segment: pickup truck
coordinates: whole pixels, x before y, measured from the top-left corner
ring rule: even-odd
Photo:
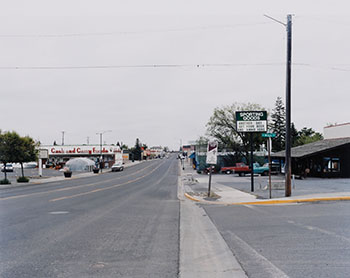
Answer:
[[[236,163],[236,165],[235,166],[231,166],[223,167],[221,168],[221,172],[224,173],[228,174],[235,173],[239,174],[239,176],[242,176],[246,174],[251,172],[250,168],[244,163]]]
[[[240,175],[238,176],[243,176],[246,174],[250,173],[251,171],[249,166],[243,163],[238,163],[234,166],[222,167],[221,169],[221,173],[225,173],[228,174],[235,173]],[[256,174],[260,174],[264,176],[268,175],[269,169],[268,164],[265,164],[262,166],[261,167],[259,163],[254,163],[253,166],[253,173]]]

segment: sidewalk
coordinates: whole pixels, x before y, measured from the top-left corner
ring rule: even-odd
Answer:
[[[204,174],[199,174],[194,170],[188,162],[185,162],[185,169],[181,171],[181,177],[185,192],[184,194],[189,200],[207,204],[236,205],[243,205],[283,204],[292,203],[327,201],[350,200],[350,179],[323,179],[309,178],[305,180],[293,180],[292,197],[284,197],[284,177],[276,176],[273,177],[273,183],[272,198],[269,200],[269,191],[267,186],[268,182],[268,177],[254,176],[254,192],[251,192],[251,176],[243,177],[238,177],[237,175],[215,174],[212,175],[211,189],[211,194],[208,198],[208,190],[209,176]]]
[[[4,189],[17,187],[26,185],[31,184],[31,185],[47,183],[55,182],[59,181],[76,179],[81,178],[87,177],[96,176],[106,173],[111,172],[111,168],[105,168],[107,169],[102,169],[102,173],[95,174],[92,172],[73,172],[72,177],[70,178],[65,178],[63,173],[62,171],[58,171],[56,170],[58,175],[47,177],[49,176],[45,176],[39,177],[39,175],[31,177],[29,182],[27,183],[19,183],[15,180],[11,180],[11,184],[7,185],[0,185],[0,189]],[[128,162],[124,164],[124,168],[127,168],[136,165],[140,163],[140,161],[136,161],[134,162],[128,161]],[[35,170],[38,171],[38,169]]]

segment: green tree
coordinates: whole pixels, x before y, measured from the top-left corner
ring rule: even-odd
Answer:
[[[20,137],[15,131],[10,132],[0,133],[0,161],[5,165],[9,162],[17,163],[21,163],[22,173],[22,177],[24,177],[23,163],[33,161],[35,161],[37,156],[36,144],[33,139],[28,136],[24,137]],[[5,179],[7,179],[6,171],[4,171],[5,175]]]
[[[225,148],[242,154],[249,162],[250,138],[250,134],[246,133],[237,132],[236,127],[236,120],[235,111],[264,111],[265,109],[258,104],[249,103],[245,104],[235,103],[228,106],[219,107],[215,108],[213,114],[210,118],[207,124],[207,130],[208,134],[218,140],[219,145],[225,146]],[[254,133],[253,136],[253,143],[255,149],[259,149],[259,147],[264,141],[260,133]]]
[[[272,151],[276,152],[279,151],[283,150],[285,147],[286,127],[285,112],[285,108],[281,97],[278,97],[275,103],[275,107],[271,115],[272,121],[270,125],[271,131],[274,133],[276,133],[276,137],[272,139]]]
[[[311,128],[308,128],[304,127],[303,129],[298,132],[298,138],[296,141],[296,146],[298,146],[315,142],[321,140],[323,140],[323,136],[322,134],[315,131]]]
[[[37,147],[38,146],[32,138],[28,136],[26,136],[20,138],[19,146],[18,147],[20,151],[15,162],[16,162],[20,163],[21,167],[22,176],[24,179],[24,174],[23,163],[27,162],[36,161],[38,152]]]
[[[133,159],[140,160],[141,160],[141,145],[139,140],[137,137],[135,144],[135,145],[131,150],[131,154],[132,152]]]

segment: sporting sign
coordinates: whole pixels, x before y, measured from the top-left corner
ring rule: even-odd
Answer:
[[[266,132],[267,130],[267,112],[265,111],[237,111],[236,114],[236,128],[238,132]]]
[[[206,163],[209,164],[217,164],[217,159],[218,147],[218,143],[215,141],[209,141],[208,143],[206,159]]]

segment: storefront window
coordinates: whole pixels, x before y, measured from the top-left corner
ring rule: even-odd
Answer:
[[[326,172],[340,172],[340,159],[338,158],[332,158],[326,157],[322,160],[324,160],[324,166],[323,171]]]

